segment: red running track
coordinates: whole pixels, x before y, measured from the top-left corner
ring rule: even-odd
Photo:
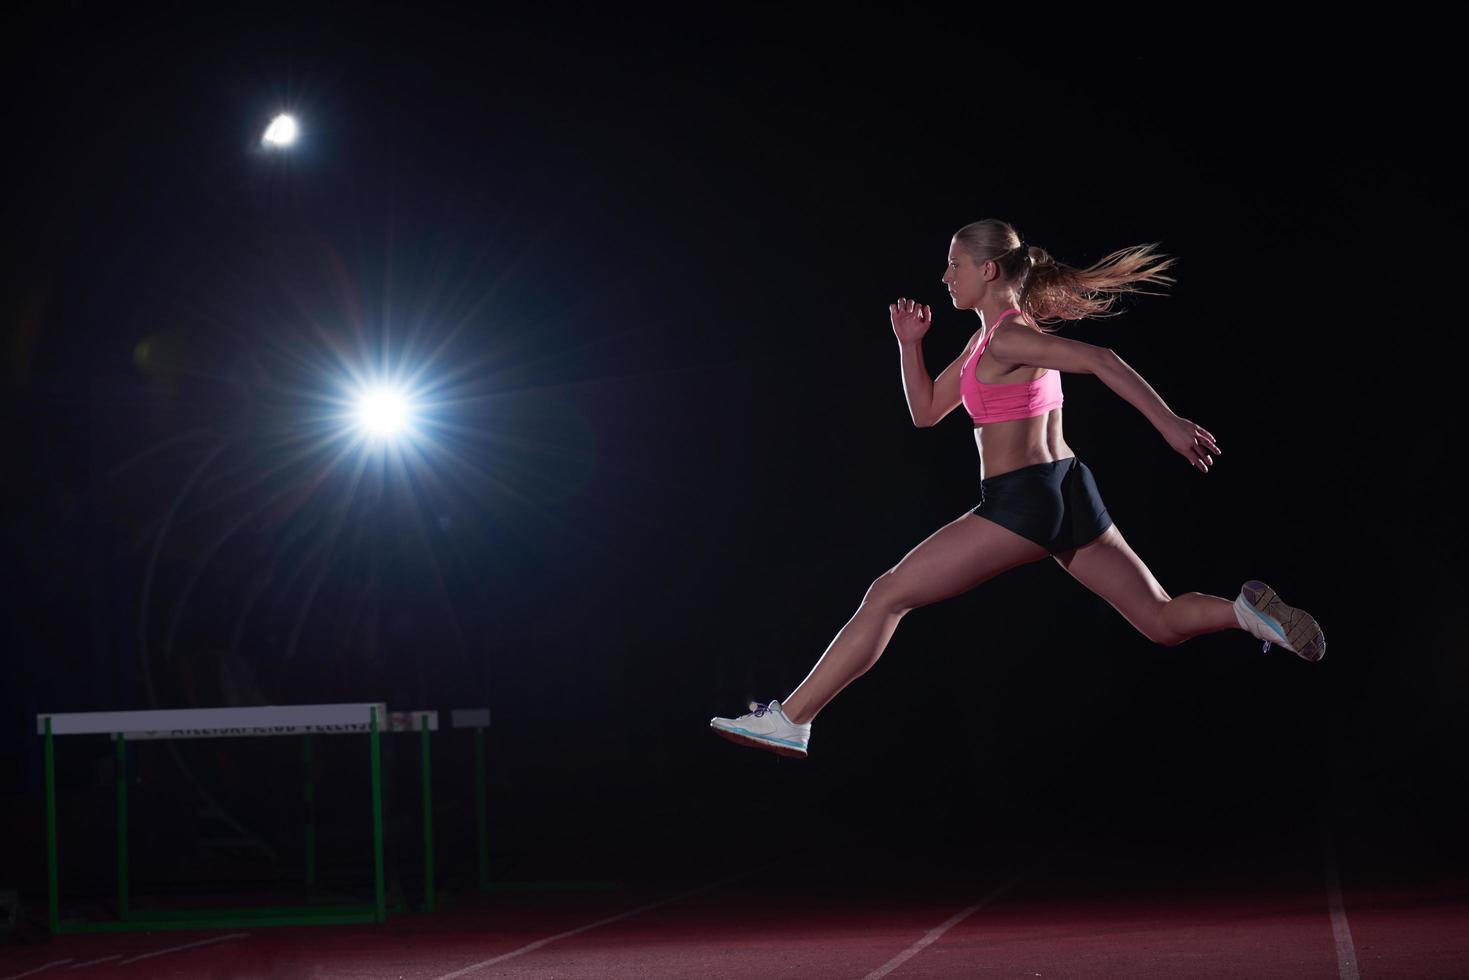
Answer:
[[[1252,863],[1168,853],[1101,857],[1054,852],[1035,859],[993,850],[983,861],[953,861],[936,873],[933,860],[851,860],[849,854],[806,856],[732,877],[670,876],[610,892],[477,895],[435,915],[401,915],[380,926],[297,927],[227,931],[49,937],[0,951],[0,979],[73,977],[345,980],[363,978],[396,980],[769,977],[918,980],[922,978],[1305,978],[1378,980],[1469,977],[1469,890],[1451,876],[1418,875],[1410,882],[1343,871],[1338,916],[1333,917],[1328,867],[1320,852]]]

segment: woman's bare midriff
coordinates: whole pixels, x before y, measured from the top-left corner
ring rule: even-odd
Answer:
[[[1058,407],[1043,416],[1004,422],[994,422],[974,429],[976,445],[980,455],[982,478],[994,477],[1023,467],[1065,459],[1075,455],[1065,441],[1062,432],[1062,408]]]
[[[1062,431],[1062,407],[1057,407],[1043,416],[1004,422],[992,422],[974,429],[976,445],[980,455],[982,478],[992,477],[1028,466],[1069,458],[1075,455],[1065,441]],[[1029,366],[997,361],[987,352],[972,369],[983,384],[1007,384],[1037,381],[1044,374],[1044,370]]]

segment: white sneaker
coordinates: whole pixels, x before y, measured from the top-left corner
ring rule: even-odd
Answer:
[[[785,715],[776,700],[768,704],[750,703],[751,712],[732,719],[715,716],[709,726],[720,736],[739,744],[763,748],[781,755],[800,758],[806,757],[812,723],[795,724]]]
[[[1310,662],[1317,662],[1325,655],[1325,636],[1315,619],[1303,611],[1282,602],[1275,591],[1260,581],[1252,580],[1245,583],[1239,596],[1233,604],[1237,619],[1242,629],[1265,641],[1263,649],[1267,652],[1272,644],[1278,644]]]

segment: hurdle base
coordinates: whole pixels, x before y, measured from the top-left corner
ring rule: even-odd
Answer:
[[[618,881],[576,880],[549,880],[543,881],[531,880],[529,881],[490,881],[477,886],[479,891],[488,893],[503,892],[596,892],[619,891],[624,885]]]
[[[201,910],[159,909],[133,909],[126,920],[94,921],[75,919],[60,922],[56,931],[62,934],[107,933],[199,929],[209,929],[305,925],[369,924],[379,922],[375,904],[361,904],[243,908],[224,908]],[[388,914],[399,914],[405,911],[402,902],[389,905]]]

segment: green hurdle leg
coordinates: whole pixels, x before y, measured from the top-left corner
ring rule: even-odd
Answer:
[[[430,733],[427,714],[420,717],[422,756],[422,780],[425,876],[425,898],[424,911],[433,912],[435,908],[434,887],[434,858],[432,828],[431,777],[430,758]]]
[[[129,895],[127,822],[126,771],[126,744],[122,732],[115,735],[116,743],[117,824],[118,844],[118,862],[119,890],[118,899],[119,919],[126,920],[129,916],[128,899]]]
[[[482,890],[488,887],[488,851],[486,806],[484,729],[476,728],[474,732],[475,758],[475,784],[479,885]]]
[[[316,860],[316,846],[314,816],[314,787],[312,765],[312,737],[308,733],[304,736],[303,751],[303,760],[305,773],[304,794],[305,819],[304,838],[305,883],[308,888],[315,886],[317,873]]]
[[[60,932],[58,881],[54,749],[51,717],[47,717],[45,721],[44,762],[48,887],[48,899],[50,931],[54,936]]]
[[[376,705],[370,709],[370,741],[372,776],[372,799],[376,898],[375,921],[382,922],[386,919],[383,847],[382,798],[380,754],[380,738]]]

